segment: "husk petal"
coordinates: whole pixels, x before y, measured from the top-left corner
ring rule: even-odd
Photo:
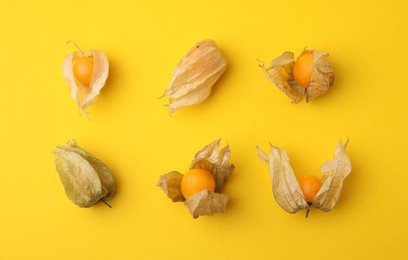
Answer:
[[[181,182],[183,175],[177,171],[173,171],[168,173],[161,176],[157,184],[166,194],[173,202],[176,202],[185,201],[185,199],[181,191]]]
[[[351,163],[345,152],[348,143],[348,139],[343,146],[341,140],[335,150],[334,155],[332,160],[328,160],[321,166],[320,171],[324,173],[323,184],[313,201],[312,207],[313,207],[322,211],[330,211],[336,206],[339,199],[345,178],[350,174],[352,168]]]
[[[309,206],[305,199],[305,198],[296,178],[289,162],[289,158],[287,153],[285,150],[271,145],[271,149],[268,157],[258,146],[258,155],[261,160],[268,164],[272,182],[272,188],[275,199],[280,206],[289,213],[295,213],[303,209],[309,208]]]
[[[269,67],[265,68],[263,62],[259,65],[262,69],[267,78],[270,80],[282,91],[290,98],[291,98],[293,103],[299,103],[303,98],[305,91],[303,88],[294,83],[293,72],[293,66],[295,62],[293,53],[286,51],[280,56],[274,59],[271,63]]]
[[[328,59],[328,53],[322,53],[312,49],[314,67],[306,93],[306,100],[307,102],[327,92],[334,83],[335,78],[335,74],[332,66]]]
[[[206,215],[210,216],[214,214],[219,212],[224,213],[226,206],[228,202],[228,196],[221,194],[212,192],[205,189],[196,193],[188,198],[185,202],[185,204],[195,219],[201,215]]]
[[[221,191],[228,179],[231,175],[235,167],[230,161],[230,149],[229,144],[220,150],[219,149],[220,139],[218,139],[206,146],[196,154],[191,164],[190,169],[198,168],[207,170],[207,171],[211,172],[214,177],[215,181],[215,192]]]

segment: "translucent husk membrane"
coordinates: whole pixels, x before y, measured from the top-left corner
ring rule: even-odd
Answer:
[[[205,40],[198,43],[184,56],[176,67],[173,72],[173,78],[162,96],[169,96],[169,102],[170,114],[181,108],[197,104],[202,102],[210,95],[212,87],[219,78],[225,71],[227,66],[226,60],[218,48],[215,42],[211,40]]]

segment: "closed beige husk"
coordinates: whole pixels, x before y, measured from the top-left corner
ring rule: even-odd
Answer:
[[[181,108],[197,104],[203,101],[210,95],[212,87],[219,78],[225,71],[227,67],[227,63],[224,57],[213,40],[204,40],[204,41],[197,43],[182,59],[173,71],[173,78],[162,96],[169,96],[169,102],[170,114]]]

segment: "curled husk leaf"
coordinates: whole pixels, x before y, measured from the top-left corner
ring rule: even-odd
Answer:
[[[181,108],[197,104],[203,101],[210,95],[212,87],[219,78],[225,71],[227,66],[226,60],[213,40],[204,40],[204,41],[197,43],[182,59],[173,71],[173,78],[162,96],[169,96],[169,102],[170,114]]]
[[[62,146],[58,146],[54,151],[56,168],[65,189],[66,194],[70,200],[80,207],[90,207],[101,200],[105,201],[111,198],[115,191],[115,182],[110,170],[104,163],[81,148],[76,144],[75,140],[73,140]]]
[[[181,191],[181,181],[183,177],[184,176],[180,173],[176,171],[173,171],[168,173],[161,176],[160,177],[159,181],[157,184],[166,194],[173,202],[176,202],[185,201],[185,199]]]
[[[322,53],[315,50],[310,51],[305,49],[301,55],[308,52],[312,52],[314,65],[312,74],[310,78],[309,84],[306,89],[298,85],[295,81],[293,75],[293,67],[295,62],[293,53],[287,51],[272,61],[269,67],[266,68],[263,63],[259,65],[265,73],[266,77],[270,80],[291,99],[293,103],[299,103],[305,96],[307,102],[327,92],[330,87],[334,84],[335,74],[332,66],[328,59],[328,53]]]
[[[228,179],[231,175],[235,167],[230,161],[230,149],[229,144],[220,150],[219,151],[219,146],[221,139],[218,139],[206,146],[196,154],[190,166],[190,169],[204,169],[212,173],[214,177],[216,186],[215,187],[215,192],[221,191],[224,185]]]
[[[286,151],[277,147],[271,145],[271,149],[268,157],[259,147],[258,152],[259,158],[268,164],[270,172],[272,183],[272,188],[275,199],[279,205],[289,213],[296,213],[297,211],[310,207],[306,201],[302,191],[297,181],[291,166],[289,162],[289,157]]]
[[[290,98],[292,99],[292,102],[296,103],[300,102],[303,98],[305,92],[303,88],[294,83],[293,72],[293,67],[295,62],[294,58],[294,54],[291,52],[284,52],[283,54],[272,61],[269,67],[265,68],[263,63],[259,65],[265,73],[266,77],[270,80],[282,91]]]
[[[196,193],[188,198],[185,202],[185,204],[195,219],[201,215],[208,215],[210,216],[218,212],[224,213],[226,206],[228,202],[228,196],[223,194],[212,192],[206,189]]]
[[[173,171],[161,176],[157,184],[173,202],[185,201],[185,204],[194,218],[196,218],[201,215],[212,215],[218,212],[224,213],[224,211],[228,201],[228,196],[220,193],[226,182],[231,175],[234,169],[234,165],[229,162],[230,158],[230,149],[228,145],[219,150],[220,139],[214,141],[199,151],[195,156],[191,164],[190,169],[204,169],[210,172],[214,176],[215,184],[215,192],[212,192],[205,189],[192,195],[187,199],[184,198],[181,192],[181,180],[183,175],[177,171]]]
[[[344,180],[351,173],[351,163],[345,152],[348,141],[343,145],[341,141],[335,150],[333,159],[325,162],[319,170],[325,174],[322,180],[322,186],[316,195],[311,204],[308,204],[291,167],[287,152],[283,149],[271,145],[271,150],[268,156],[258,147],[258,155],[261,160],[268,164],[272,182],[272,187],[274,196],[279,205],[285,210],[290,213],[295,213],[303,209],[307,209],[311,207],[325,212],[332,210],[336,205],[339,199]]]
[[[72,97],[79,107],[87,114],[86,111],[89,105],[91,105],[99,94],[101,90],[104,86],[108,76],[109,72],[109,65],[108,60],[105,54],[100,51],[95,50],[91,49],[88,53],[83,53],[79,51],[76,51],[67,55],[63,62],[63,74],[68,84]],[[82,57],[93,57],[94,63],[92,78],[89,86],[83,85],[80,81],[75,78],[73,71],[73,67],[75,60]]]
[[[348,139],[343,146],[341,140],[334,152],[333,159],[325,162],[320,168],[320,172],[324,173],[323,178],[323,184],[321,188],[314,198],[313,203],[313,207],[326,212],[332,210],[336,205],[339,199],[345,178],[350,174],[352,168],[350,160],[345,153],[345,151],[348,143]]]
[[[328,59],[328,53],[321,53],[315,50],[312,50],[314,67],[310,80],[309,85],[306,90],[306,101],[311,100],[327,92],[330,87],[334,84],[335,74],[332,66]]]

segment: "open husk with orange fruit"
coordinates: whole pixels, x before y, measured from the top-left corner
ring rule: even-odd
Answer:
[[[327,212],[332,210],[336,205],[340,196],[345,178],[351,173],[351,163],[345,152],[348,143],[348,139],[344,145],[340,141],[334,152],[333,159],[325,162],[320,168],[320,172],[324,173],[321,181],[317,177],[311,176],[305,176],[298,179],[296,178],[289,161],[289,156],[285,150],[271,145],[271,149],[268,156],[258,147],[258,155],[260,159],[268,165],[272,181],[272,186],[273,194],[277,202],[283,209],[292,214],[307,208],[306,218],[308,215],[309,209],[312,208]]]
[[[332,66],[328,59],[328,53],[322,53],[316,50],[310,50],[304,49],[296,61],[292,52],[287,51],[272,61],[269,67],[265,67],[263,63],[259,65],[268,79],[270,80],[291,99],[293,103],[298,103],[305,97],[307,102],[327,92],[334,83],[335,78],[335,74]]]
[[[101,90],[104,86],[109,74],[109,63],[107,57],[103,52],[91,49],[87,52],[83,52],[73,41],[69,41],[66,43],[72,43],[76,46],[77,51],[71,53],[66,56],[63,62],[63,67],[62,69],[64,77],[68,84],[72,97],[79,107],[87,117],[87,108],[95,101]]]
[[[232,173],[235,167],[230,161],[230,149],[228,145],[219,150],[220,139],[214,141],[205,147],[196,154],[190,166],[190,170],[184,175],[177,171],[172,171],[161,176],[157,184],[173,202],[183,202],[187,207],[194,218],[204,215],[212,215],[218,212],[224,213],[228,200],[228,196],[224,194],[220,193],[222,189]]]

